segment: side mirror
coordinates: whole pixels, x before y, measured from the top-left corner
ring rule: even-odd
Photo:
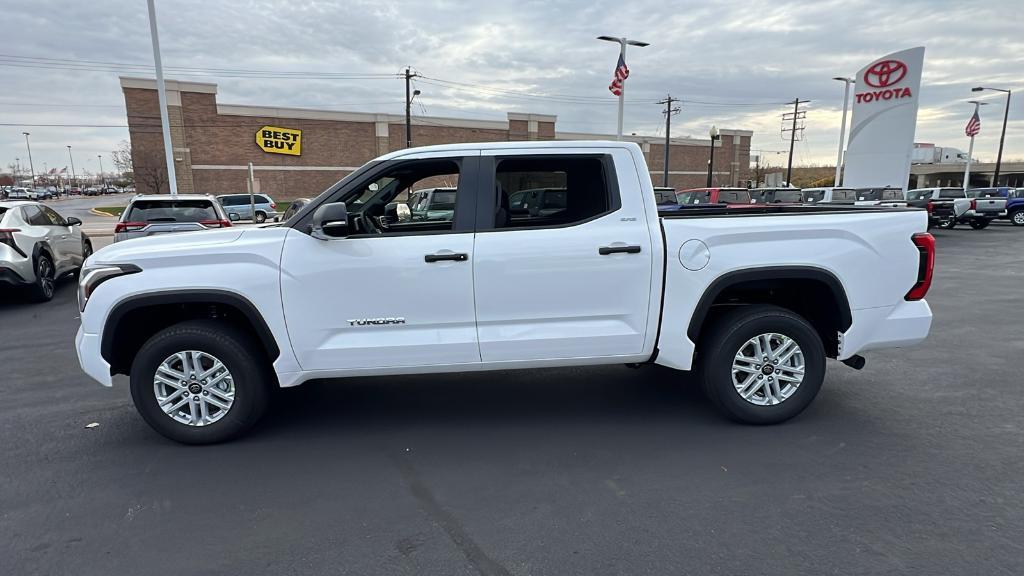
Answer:
[[[75,217],[68,217],[66,220],[67,225],[70,226],[74,226],[81,225],[82,223],[83,222],[79,219]]]
[[[233,222],[236,222],[240,220],[240,218],[238,214],[233,212],[228,214],[229,220]]]
[[[404,203],[394,202],[386,204],[384,211],[384,219],[387,224],[410,222],[412,218],[411,210],[408,205]]]
[[[347,208],[345,202],[337,202],[323,205],[318,208],[314,213],[312,219],[312,236],[317,239],[328,240],[345,237],[349,233]]]

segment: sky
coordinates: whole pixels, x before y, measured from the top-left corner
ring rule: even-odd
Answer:
[[[860,67],[889,52],[920,45],[926,48],[916,140],[967,150],[968,139],[963,132],[975,97],[991,104],[981,108],[982,130],[975,143],[975,158],[994,162],[1006,96],[995,92],[972,94],[970,88],[977,85],[1022,90],[1010,109],[1004,159],[1024,159],[1024,38],[1019,29],[1019,0],[953,1],[764,0],[679,2],[661,0],[383,1],[156,0],[165,77],[218,83],[220,103],[308,107],[403,114],[404,83],[396,76],[408,65],[419,74],[413,114],[503,120],[510,111],[556,114],[560,131],[615,134],[617,102],[607,89],[617,58],[617,45],[594,39],[600,35],[626,36],[651,43],[626,54],[631,76],[627,82],[625,133],[664,136],[661,100],[668,94],[682,99],[680,114],[673,117],[672,136],[707,137],[709,127],[753,130],[753,151],[770,165],[785,165],[788,144],[780,134],[781,116],[794,98],[808,100],[805,132],[795,148],[795,165],[835,165],[844,86],[834,76],[853,76]],[[34,170],[69,166],[68,144],[78,173],[111,169],[110,154],[128,134],[118,75],[151,76],[153,59],[145,0],[35,0],[27,2],[2,1],[3,40],[0,44],[0,171],[17,159],[28,167],[24,131],[30,132]]]

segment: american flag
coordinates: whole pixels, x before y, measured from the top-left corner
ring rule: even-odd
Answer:
[[[974,137],[980,132],[980,128],[981,124],[979,115],[976,109],[973,115],[967,124],[965,130],[965,134],[970,137]]]
[[[613,81],[611,83],[608,88],[614,95],[618,96],[622,95],[623,83],[629,76],[629,70],[625,62],[622,54],[620,53],[616,69],[615,69]]]

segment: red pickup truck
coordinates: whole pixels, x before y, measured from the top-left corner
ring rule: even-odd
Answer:
[[[736,207],[752,206],[752,198],[749,190],[745,188],[696,188],[676,192],[677,203],[681,206],[708,204],[723,204]]]

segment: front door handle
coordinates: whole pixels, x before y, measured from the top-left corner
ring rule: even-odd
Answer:
[[[636,254],[641,252],[641,246],[637,245],[629,245],[625,246],[604,246],[599,248],[599,255],[608,255],[618,253]]]
[[[450,254],[428,254],[424,256],[425,262],[430,263],[441,261],[467,261],[469,257],[467,253],[452,253]]]

